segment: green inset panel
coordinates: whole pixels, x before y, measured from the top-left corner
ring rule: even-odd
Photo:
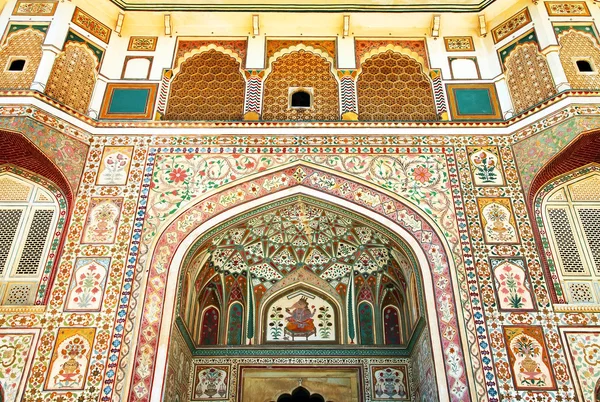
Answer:
[[[115,88],[112,95],[108,110],[108,114],[142,114],[146,113],[146,109],[150,92],[150,88],[142,88],[138,89],[128,88]]]
[[[495,113],[489,91],[487,88],[482,88],[464,89],[454,88],[454,95],[456,102],[458,111],[460,115],[494,115]]]

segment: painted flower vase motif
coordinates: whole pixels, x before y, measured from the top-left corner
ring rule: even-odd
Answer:
[[[542,346],[533,338],[527,335],[523,334],[513,339],[511,343],[511,348],[516,357],[516,361],[514,366],[518,381],[520,386],[543,387],[547,386],[551,380],[548,367],[542,360]]]
[[[389,367],[375,372],[375,381],[376,379],[375,391],[377,398],[387,398],[398,399],[398,400],[406,398],[408,395],[405,383],[405,375],[403,371]]]
[[[497,167],[497,158],[492,154],[482,150],[481,152],[476,153],[471,156],[472,163],[475,168],[475,174],[479,182],[483,184],[493,184],[497,182],[499,175]]]
[[[124,154],[119,152],[108,156],[104,161],[104,170],[100,173],[102,183],[112,184],[121,183],[125,181],[126,168],[129,162],[129,157]]]

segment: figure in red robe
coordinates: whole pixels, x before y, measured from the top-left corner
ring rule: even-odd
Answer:
[[[286,328],[289,332],[296,335],[300,335],[316,333],[313,317],[316,311],[313,305],[312,313],[308,307],[308,303],[306,297],[302,297],[297,302],[293,304],[291,308],[285,308],[286,312],[291,315],[285,318],[287,322]]]

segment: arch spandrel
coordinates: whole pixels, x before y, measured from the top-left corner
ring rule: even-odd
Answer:
[[[420,253],[420,265],[429,267],[427,274],[434,283],[437,277],[451,278],[450,265],[455,262],[447,259],[447,240],[438,235],[438,230],[429,223],[430,219],[385,193],[339,176],[316,170],[306,165],[283,168],[276,172],[270,171],[260,177],[254,177],[254,182],[237,183],[197,203],[193,208],[189,208],[168,225],[162,235],[157,234],[153,252],[146,292],[146,299],[154,300],[162,306],[158,311],[172,311],[174,304],[169,298],[162,307],[165,284],[170,287],[174,286],[178,273],[168,271],[169,265],[180,263],[185,251],[194,241],[189,235],[196,230],[205,231],[226,219],[228,214],[234,213],[236,206],[248,206],[253,202],[264,203],[286,195],[304,191],[322,193],[319,197],[330,198],[352,209],[369,210],[376,214],[385,226],[393,227],[404,234],[408,243]],[[446,368],[448,384],[439,387],[442,392],[456,385],[462,388],[461,396],[468,395],[465,360],[460,341],[461,331],[457,323],[457,313],[453,299],[452,283],[445,280],[441,286],[428,288],[426,299],[443,303],[437,315],[432,308],[427,314],[440,325],[440,332],[435,331],[430,335],[436,345],[442,335],[446,337],[441,355],[436,354],[436,365],[445,360],[448,364]],[[147,353],[159,346],[158,338],[149,340],[142,337],[137,348],[138,361],[151,361],[151,370],[141,373],[134,368],[133,384],[142,383],[148,388],[160,393],[161,373],[153,368],[157,361]],[[142,319],[145,325],[145,330],[160,334],[161,343],[169,335],[168,319],[156,313],[156,305],[145,304]],[[157,376],[158,382],[151,383],[153,371]],[[219,199],[232,201],[222,204]],[[460,362],[458,366],[447,362]],[[262,187],[266,182],[269,189]],[[209,226],[206,222],[213,217]],[[158,361],[162,360],[159,352]],[[383,205],[391,206],[384,209]]]

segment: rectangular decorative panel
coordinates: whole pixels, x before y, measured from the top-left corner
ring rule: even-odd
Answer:
[[[154,51],[156,48],[158,37],[134,36],[130,38],[127,51]]]
[[[87,379],[87,373],[91,357],[96,328],[60,328],[58,332],[56,342],[50,363],[48,375],[44,390],[58,390],[62,391],[83,389],[85,383]]]
[[[501,311],[530,311],[535,310],[535,304],[533,298],[525,260],[521,258],[512,257],[510,258],[490,258],[490,265],[492,272],[494,281],[493,281],[498,302],[498,306]]]
[[[109,270],[110,258],[106,257],[97,257],[87,258],[81,257],[76,259],[67,297],[67,302],[65,307],[65,311],[100,311],[104,294],[106,282]]]
[[[203,401],[216,399],[228,399],[229,395],[230,369],[230,366],[226,365],[216,366],[207,366],[195,365],[192,392],[192,401]]]
[[[494,83],[485,84],[479,83],[477,84],[447,84],[447,90],[452,118],[456,120],[494,120],[502,118]]]
[[[109,146],[104,148],[103,154],[100,166],[96,184],[101,185],[125,185],[127,181],[127,177],[129,170],[133,151],[133,147],[129,146],[117,146],[115,147]]]
[[[55,14],[56,9],[58,2],[54,1],[28,1],[18,0],[13,11],[13,15],[28,16],[51,16]]]
[[[565,1],[552,1],[544,3],[549,16],[591,16],[590,12],[585,1],[575,1],[571,2]]]
[[[105,95],[100,115],[100,119],[151,119],[158,86],[157,84],[123,84],[109,83]]]
[[[115,239],[122,207],[123,203],[123,198],[99,198],[93,197],[90,201],[89,209],[84,227],[82,241],[83,244],[112,244]]]
[[[37,287],[35,283],[12,283],[8,282],[6,290],[4,297],[3,304],[12,306],[19,305],[32,305],[35,295],[35,291]]]
[[[527,7],[513,16],[496,27],[491,31],[495,43],[497,43],[531,22],[531,17]]]
[[[505,183],[503,175],[501,160],[497,146],[468,146],[467,149],[468,157],[474,185],[479,186],[501,186]]]
[[[516,220],[515,221],[511,203],[509,198],[498,197],[496,198],[477,198],[477,202],[480,213],[481,220],[483,228],[485,242],[489,244],[514,244],[519,242]]]
[[[31,398],[25,398],[23,394],[27,380],[31,376],[30,368],[37,342],[38,330],[28,330],[9,328],[0,330],[0,349],[2,358],[0,367],[0,387],[2,387],[1,397],[2,402],[14,402],[31,400]]]
[[[378,366],[374,365],[370,367],[372,377],[373,397],[373,401],[411,401],[411,394],[409,386],[409,369],[408,365],[402,365]]]
[[[75,12],[72,18],[72,22],[105,43],[108,43],[111,33],[111,29],[94,18],[80,9],[81,8],[76,8]]]
[[[503,328],[509,360],[509,364],[512,374],[514,385],[517,390],[547,390],[556,388],[552,372],[552,365],[550,361],[542,327],[533,325],[529,326],[506,326]]]
[[[473,40],[469,35],[464,37],[444,37],[445,47],[446,47],[446,51],[450,52],[471,51],[475,51]]]

